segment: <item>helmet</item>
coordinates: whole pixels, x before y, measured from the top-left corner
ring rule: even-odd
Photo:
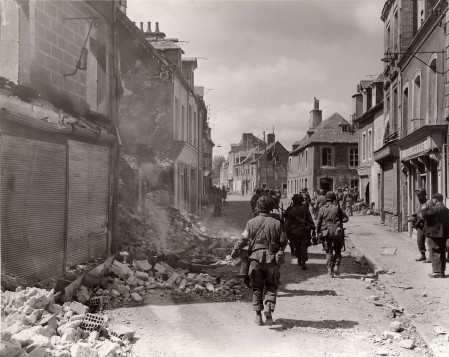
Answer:
[[[303,192],[307,192],[308,191],[307,187],[305,187],[302,189]]]
[[[266,196],[261,196],[257,201],[256,207],[258,211],[263,211],[268,212],[272,210],[272,206],[273,204],[272,199]]]
[[[294,194],[292,197],[292,201],[295,203],[301,203],[303,202],[303,198],[302,196],[298,194]]]
[[[325,193],[324,189],[319,189],[318,192],[319,195],[324,195]]]
[[[330,191],[331,192],[327,192],[325,198],[326,196],[326,200],[329,201],[334,201],[336,200],[336,196],[334,192]]]

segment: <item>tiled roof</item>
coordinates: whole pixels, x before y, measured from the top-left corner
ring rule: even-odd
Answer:
[[[358,138],[355,134],[348,132],[342,132],[341,125],[350,125],[350,123],[343,118],[340,114],[334,112],[330,117],[323,121],[315,128],[313,133],[310,138],[305,138],[298,142],[299,146],[296,150],[291,151],[289,155],[293,155],[301,151],[306,147],[314,143],[327,143],[331,144],[336,143],[358,143]]]

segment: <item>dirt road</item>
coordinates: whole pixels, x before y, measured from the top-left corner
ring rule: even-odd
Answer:
[[[281,273],[282,285],[279,290],[278,300],[274,316],[275,326],[256,326],[253,322],[254,315],[247,296],[243,301],[219,303],[202,302],[176,304],[172,294],[168,292],[163,296],[148,297],[146,306],[118,309],[108,312],[112,319],[137,328],[136,337],[132,350],[133,356],[271,356],[275,354],[286,356],[423,356],[431,355],[402,315],[393,320],[391,307],[385,307],[389,303],[394,303],[379,284],[362,281],[361,277],[367,272],[366,266],[357,263],[348,250],[343,256],[341,277],[333,279],[328,278],[324,254],[319,246],[311,247],[307,271],[302,271],[289,252]],[[248,200],[232,200],[232,195],[221,219],[213,218],[207,219],[202,222],[217,230],[225,228],[231,232],[241,232],[247,219],[251,217]],[[398,341],[383,339],[383,333],[392,321],[404,322],[403,336],[413,338],[417,346],[412,350],[400,347]]]

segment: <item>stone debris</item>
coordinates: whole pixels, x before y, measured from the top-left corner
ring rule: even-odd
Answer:
[[[401,333],[389,331],[384,331],[383,334],[384,338],[387,339],[396,340],[400,340],[402,337]]]
[[[440,326],[436,327],[435,326],[434,331],[438,334],[446,334],[447,332],[445,328]]]
[[[402,348],[409,349],[413,349],[415,347],[415,343],[414,339],[403,338],[399,343],[399,344]]]
[[[402,322],[398,321],[392,321],[388,327],[389,331],[398,332],[402,331],[404,330],[404,326]]]
[[[1,333],[0,356],[13,357],[113,357],[126,356],[129,349],[124,342],[134,337],[134,331],[131,327],[123,326],[116,332],[112,331],[111,334],[123,342],[120,344],[109,341],[109,326],[105,323],[106,319],[105,315],[93,314],[89,313],[89,307],[77,301],[67,302],[61,306],[54,302],[54,292],[34,287],[29,287],[25,289],[17,288],[15,292],[9,291],[2,292],[1,301],[1,320],[2,329]],[[73,296],[77,298],[76,292]]]

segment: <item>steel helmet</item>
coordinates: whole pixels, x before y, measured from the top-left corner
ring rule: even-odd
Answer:
[[[272,199],[266,196],[261,196],[257,201],[256,207],[258,211],[263,211],[268,212],[272,210],[272,206],[273,204]]]
[[[334,201],[336,200],[336,196],[334,192],[330,191],[331,192],[327,192],[325,198],[326,196],[326,200],[329,201]]]
[[[295,203],[301,203],[303,202],[303,198],[302,196],[298,194],[294,194],[292,197],[292,201]]]
[[[319,195],[324,195],[325,193],[324,189],[319,189],[318,192]]]

